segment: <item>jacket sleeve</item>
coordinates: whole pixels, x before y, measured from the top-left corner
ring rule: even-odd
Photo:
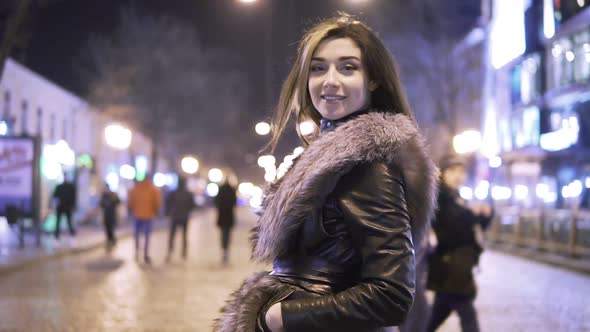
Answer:
[[[403,178],[400,171],[383,163],[376,162],[356,167],[348,176],[344,186],[337,186],[338,193],[344,218],[349,225],[353,243],[361,258],[360,283],[339,293],[315,297],[284,301],[281,305],[284,324],[286,331],[356,331],[386,326],[399,325],[405,318],[413,301],[415,286],[415,262],[409,216],[405,199]]]

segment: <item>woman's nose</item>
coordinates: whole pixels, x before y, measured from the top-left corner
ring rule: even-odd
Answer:
[[[324,84],[323,84],[325,88],[335,88],[339,87],[338,75],[337,71],[334,68],[330,68],[326,73],[325,77]]]

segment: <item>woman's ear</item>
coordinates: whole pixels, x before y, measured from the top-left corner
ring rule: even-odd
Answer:
[[[374,92],[378,87],[378,84],[376,82],[372,81],[370,81],[368,87],[368,88],[370,92]]]

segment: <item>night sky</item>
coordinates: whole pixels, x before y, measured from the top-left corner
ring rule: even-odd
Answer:
[[[256,122],[270,117],[271,109],[277,101],[281,83],[285,77],[295,53],[296,44],[305,29],[321,18],[329,17],[340,10],[359,16],[373,26],[378,24],[370,19],[377,17],[388,19],[388,15],[384,11],[389,0],[259,0],[255,3],[247,4],[234,0],[43,0],[47,2],[36,10],[33,16],[32,35],[26,52],[25,65],[50,80],[82,97],[87,98],[88,84],[80,75],[81,55],[90,36],[110,37],[117,28],[120,9],[131,6],[144,13],[154,15],[167,15],[189,23],[195,30],[203,47],[226,50],[238,55],[237,69],[247,76],[248,92],[243,109],[251,115],[251,123],[244,123],[244,128],[252,127]],[[448,0],[454,3],[460,3],[463,9],[467,8],[465,15],[477,17],[479,0]],[[284,141],[290,150],[298,142],[293,130]],[[256,155],[265,142],[255,142],[256,149],[248,148],[249,156]],[[271,27],[270,52],[267,47],[265,30]],[[266,76],[271,78],[270,87],[264,84]]]
[[[190,22],[195,28],[204,46],[227,49],[240,54],[240,68],[253,78],[265,68],[264,37],[264,30],[267,26],[272,25],[272,74],[274,91],[271,100],[276,99],[279,86],[287,71],[295,49],[295,45],[303,30],[313,22],[341,10],[357,14],[361,13],[371,8],[366,4],[350,4],[348,0],[281,0],[272,2],[272,21],[268,22],[269,1],[262,0],[257,3],[246,4],[233,0],[196,0],[192,1],[128,0],[60,0],[39,9],[35,16],[33,32],[28,51],[26,65],[67,89],[84,96],[86,92],[86,82],[82,82],[75,67],[79,62],[78,58],[88,38],[93,35],[107,36],[113,33],[118,21],[118,12],[121,7],[133,6],[143,12],[151,14],[164,14]],[[265,93],[261,93],[251,99],[252,104],[264,103]],[[372,6],[377,6],[380,0],[372,0]]]

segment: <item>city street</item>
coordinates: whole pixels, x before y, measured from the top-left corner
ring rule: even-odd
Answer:
[[[90,252],[55,259],[0,276],[0,331],[210,331],[212,322],[227,295],[250,273],[265,268],[249,263],[248,231],[254,222],[254,214],[243,208],[238,214],[238,225],[234,233],[231,263],[228,267],[221,267],[218,233],[212,211],[196,214],[190,225],[189,257],[185,263],[180,258],[180,241],[171,263],[165,262],[167,232],[153,233],[151,252],[154,265],[148,266],[134,260],[132,237],[124,238],[110,256],[98,249]],[[504,331],[590,331],[590,276],[576,273],[486,250],[483,256],[481,270],[478,275],[480,291],[477,303],[483,332]],[[454,315],[439,331],[450,332],[459,331],[458,320]]]

